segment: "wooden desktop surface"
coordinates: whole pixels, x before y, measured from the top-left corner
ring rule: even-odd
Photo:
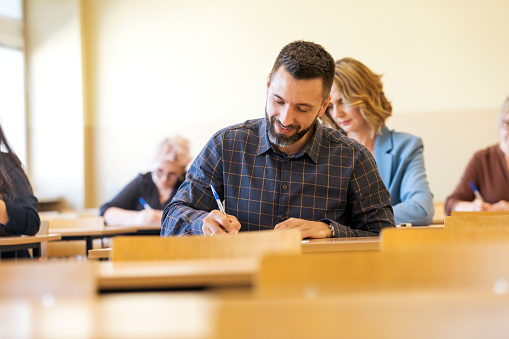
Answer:
[[[24,236],[2,237],[0,237],[0,246],[18,245],[25,244],[40,243],[40,242],[60,240],[62,236],[59,234],[50,234],[46,235]]]
[[[321,252],[347,251],[366,250],[380,250],[380,237],[357,237],[355,238],[338,238],[316,239],[306,239],[302,241],[302,250],[304,253]]]
[[[224,259],[190,260],[156,261],[124,262],[98,262],[98,275],[97,280],[99,289],[103,291],[108,290],[139,290],[155,288],[176,288],[222,286],[250,286],[259,267],[259,259],[247,258],[238,259]]]
[[[98,237],[106,236],[117,235],[135,232],[138,228],[134,227],[110,226],[106,226],[103,228],[51,228],[50,230],[52,233],[56,233],[62,235],[62,237],[77,237],[100,236]]]
[[[102,294],[96,298],[84,300],[66,300],[48,301],[0,300],[0,333],[7,338],[221,338],[389,338],[504,338],[509,332],[509,299],[507,295],[501,296],[487,293],[425,291],[382,293],[373,292],[312,299],[256,300],[248,295],[223,294],[204,291],[194,292],[166,292]]]

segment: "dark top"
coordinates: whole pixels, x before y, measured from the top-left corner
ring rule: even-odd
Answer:
[[[140,174],[122,189],[110,202],[106,203],[100,207],[100,216],[104,215],[106,210],[111,207],[116,207],[127,210],[140,211],[144,209],[143,205],[139,202],[139,198],[142,197],[152,209],[163,210],[171,201],[171,200],[175,195],[177,188],[182,184],[182,180],[178,180],[169,199],[165,203],[161,204],[159,198],[159,192],[153,181],[151,172],[143,174]]]
[[[501,200],[509,201],[509,172],[505,160],[505,156],[498,144],[476,152],[467,166],[464,173],[454,191],[447,199],[445,203],[445,211],[448,216],[458,201],[473,201],[475,197],[469,183],[471,181],[473,182],[480,193],[484,201],[488,203],[493,204]]]
[[[25,235],[33,235],[38,232],[40,225],[40,221],[37,206],[38,200],[33,194],[31,187],[24,173],[14,162],[10,156],[2,152],[0,156],[6,160],[8,171],[12,177],[13,182],[18,196],[16,200],[12,199],[8,193],[7,198],[4,200],[9,220],[5,225],[0,224],[0,236]]]
[[[337,131],[318,123],[315,134],[302,151],[295,155],[287,156],[271,147],[266,131],[266,118],[249,121],[220,130],[209,141],[195,160],[171,204],[164,211],[161,235],[203,234],[202,229],[203,219],[210,211],[219,208],[210,188],[213,183],[221,199],[225,200],[226,213],[236,216],[241,225],[241,231],[248,231],[272,229],[280,222],[292,217],[313,221],[324,221],[332,223],[336,236],[345,237],[378,235],[383,227],[395,226],[389,194],[379,174],[375,160],[367,148]]]

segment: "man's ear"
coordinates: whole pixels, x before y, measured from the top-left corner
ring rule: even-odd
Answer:
[[[268,92],[268,91],[270,87],[271,77],[271,73],[269,73],[267,77],[267,94]]]
[[[325,112],[331,99],[331,95],[328,96],[328,97],[322,104],[320,112],[318,115],[319,118],[321,118]]]

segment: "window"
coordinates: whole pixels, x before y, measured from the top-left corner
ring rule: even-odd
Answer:
[[[12,147],[22,162],[26,165],[26,128],[24,70],[23,39],[23,21],[22,0],[2,0],[0,3],[0,120],[6,136]]]

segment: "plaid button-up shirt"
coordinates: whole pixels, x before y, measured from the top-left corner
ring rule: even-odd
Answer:
[[[162,220],[161,235],[203,234],[202,227],[204,217],[211,211],[219,208],[210,187],[211,183],[225,202],[226,213],[235,216],[241,224],[241,231],[249,231],[273,229],[276,224],[292,217],[308,220],[332,223],[336,236],[345,237],[378,235],[383,227],[391,227],[395,225],[389,194],[380,176],[374,159],[370,152],[359,143],[346,137],[338,131],[326,127],[318,122],[314,136],[300,153],[288,156],[271,147],[266,131],[266,118],[261,118],[225,128],[217,132],[209,141],[194,161],[187,174],[185,182],[181,185],[173,200],[165,209]]]

